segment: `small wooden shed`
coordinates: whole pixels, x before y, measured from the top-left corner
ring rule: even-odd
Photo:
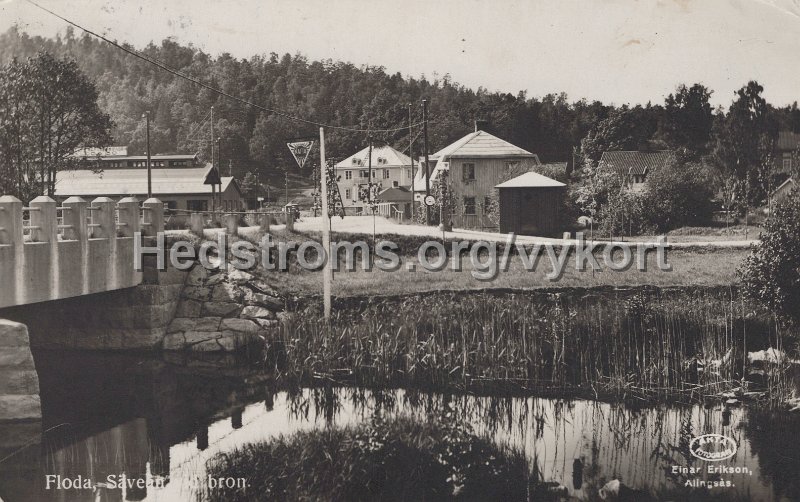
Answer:
[[[562,230],[560,216],[562,209],[566,186],[565,184],[534,172],[529,172],[494,186],[499,192],[499,224],[501,233],[513,232],[520,235],[553,235]]]

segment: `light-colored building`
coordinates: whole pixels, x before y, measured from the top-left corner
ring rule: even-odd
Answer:
[[[226,211],[238,211],[243,209],[241,191],[234,177],[219,177],[217,171],[209,164],[202,167],[152,168],[152,195],[164,202],[167,209],[201,211],[208,211],[214,207],[218,210]],[[60,201],[72,196],[78,196],[90,201],[96,197],[105,196],[115,199],[132,196],[144,201],[147,197],[147,168],[110,168],[99,172],[92,170],[71,170],[59,171],[56,177],[55,196]],[[216,204],[212,203],[212,197],[216,193]]]
[[[448,183],[454,203],[452,222],[455,227],[464,228],[495,228],[496,224],[489,220],[487,211],[496,186],[514,175],[530,171],[540,164],[538,156],[514,145],[483,130],[476,130],[428,157],[432,164],[431,181],[431,189],[443,171],[449,172]],[[414,182],[415,201],[422,201],[425,194],[425,174],[423,166]]]
[[[338,186],[345,208],[352,208],[351,211],[357,211],[367,205],[360,200],[359,193],[367,188],[370,178],[370,147],[367,147],[348,157],[335,165],[336,173],[339,179]],[[371,156],[372,182],[379,185],[378,193],[389,188],[410,187],[412,182],[411,161],[410,157],[389,146],[373,146]]]

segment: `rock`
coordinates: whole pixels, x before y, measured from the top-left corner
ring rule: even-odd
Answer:
[[[655,499],[648,493],[641,490],[634,490],[623,484],[618,479],[614,479],[605,484],[599,491],[600,498],[603,500],[607,500],[623,502],[643,502]]]
[[[249,286],[258,292],[264,293],[265,294],[276,295],[275,289],[273,288],[264,281],[260,279],[255,279],[248,282]]]
[[[229,301],[240,301],[243,296],[243,291],[235,285],[223,282],[215,286],[211,297],[212,301],[222,302]]]
[[[202,304],[200,301],[187,299],[180,302],[176,312],[176,317],[185,318],[195,318],[200,316]]]
[[[240,317],[245,318],[268,319],[274,319],[275,315],[272,311],[262,307],[254,306],[247,306],[243,308]]]
[[[270,308],[273,310],[283,310],[284,306],[283,300],[277,297],[261,293],[256,292],[252,290],[245,290],[244,301],[246,304],[251,305],[265,306]]]
[[[251,333],[258,333],[260,330],[260,324],[248,319],[241,319],[232,318],[228,319],[223,319],[219,330],[228,330],[236,332]]]
[[[277,328],[280,324],[278,320],[274,319],[263,319],[259,318],[254,320],[263,328],[268,329],[272,329]]]
[[[165,336],[162,343],[162,348],[165,350],[182,350],[185,346],[185,335],[181,332],[176,333],[172,333]]]
[[[238,315],[241,309],[241,305],[235,302],[208,302],[203,305],[203,315],[225,317],[234,317]]]
[[[186,285],[193,286],[202,286],[206,280],[208,276],[208,271],[204,267],[197,263],[189,273],[186,279]]]
[[[238,269],[234,269],[228,273],[228,281],[237,284],[244,284],[249,282],[253,279],[253,275],[249,273]]]
[[[202,317],[198,318],[177,318],[172,321],[168,329],[168,333],[182,332],[212,332],[218,330],[221,321],[221,317]]]
[[[778,364],[783,363],[787,358],[785,353],[779,350],[772,348],[754,352],[749,352],[747,358],[749,363],[760,362]]]
[[[224,282],[225,278],[225,274],[220,272],[217,272],[217,273],[211,276],[206,280],[205,284],[208,286],[213,286],[221,283]]]
[[[211,292],[210,288],[203,286],[189,286],[184,288],[183,295],[184,298],[193,299],[200,301],[204,301],[208,299]]]
[[[734,399],[733,398],[726,400],[725,405],[728,407],[732,407],[737,406],[741,403],[740,402],[738,399]]]

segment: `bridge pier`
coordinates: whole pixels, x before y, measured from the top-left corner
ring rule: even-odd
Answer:
[[[0,319],[0,422],[9,421],[41,420],[41,408],[39,392],[39,381],[30,347],[30,342],[27,327],[23,324],[11,321]]]

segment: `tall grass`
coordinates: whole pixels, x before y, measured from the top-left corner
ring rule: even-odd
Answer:
[[[453,388],[489,392],[501,390],[561,395],[572,392],[593,397],[611,394],[618,397],[687,395],[698,398],[740,387],[747,371],[745,352],[782,344],[781,332],[768,322],[746,317],[747,308],[730,289],[699,289],[665,290],[652,289],[624,292],[506,293],[434,294],[370,301],[338,309],[328,324],[315,304],[287,316],[281,334],[270,346],[268,361],[283,377],[306,385],[319,378],[368,386],[402,386],[429,389]],[[769,389],[780,390],[781,372],[768,373]]]

